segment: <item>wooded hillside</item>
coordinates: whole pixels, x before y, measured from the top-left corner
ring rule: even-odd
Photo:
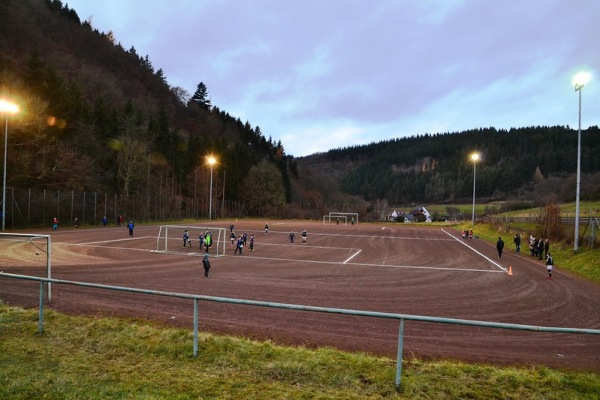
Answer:
[[[11,117],[8,147],[8,184],[13,187],[71,191],[111,192],[123,196],[145,194],[147,204],[152,196],[207,197],[210,169],[205,161],[209,153],[217,156],[214,196],[243,204],[235,212],[251,216],[279,213],[283,217],[318,218],[329,211],[365,212],[380,209],[381,204],[424,204],[468,201],[472,195],[474,167],[468,156],[477,151],[482,156],[476,166],[477,194],[480,201],[497,200],[569,201],[574,199],[577,152],[577,131],[567,127],[519,127],[506,131],[489,128],[437,135],[421,134],[417,136],[327,151],[298,159],[286,155],[283,144],[266,138],[260,128],[233,116],[210,103],[209,88],[199,75],[195,93],[170,85],[162,70],[151,63],[151,56],[138,54],[135,48],[124,49],[111,32],[100,32],[60,0],[3,0],[0,4],[0,97],[10,99],[19,105],[21,112]],[[600,131],[596,125],[582,132],[582,200],[600,200]]]

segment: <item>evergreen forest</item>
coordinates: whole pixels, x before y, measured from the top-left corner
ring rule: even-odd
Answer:
[[[301,218],[318,218],[330,211],[369,212],[382,209],[381,204],[399,205],[462,202],[472,195],[474,172],[477,177],[477,192],[482,201],[503,200],[527,200],[542,204],[551,201],[569,201],[574,198],[577,151],[577,131],[566,126],[542,127],[518,127],[505,131],[491,127],[437,135],[415,132],[415,136],[332,150],[298,158],[286,154],[284,144],[271,138],[278,132],[262,132],[259,126],[239,118],[211,103],[210,84],[199,75],[193,92],[170,84],[162,69],[152,64],[150,56],[138,54],[134,46],[126,50],[111,32],[100,32],[60,0],[3,0],[0,4],[0,97],[15,100],[22,111],[10,119],[7,166],[9,186],[24,189],[113,193],[123,196],[145,195],[149,204],[151,195],[183,199],[208,196],[207,180],[215,180],[215,199],[223,198],[223,206],[234,201],[236,216],[271,216]],[[582,199],[600,200],[600,133],[596,125],[582,131]],[[474,151],[482,156],[475,166],[468,158]],[[208,155],[215,155],[217,162],[214,168],[206,163]]]

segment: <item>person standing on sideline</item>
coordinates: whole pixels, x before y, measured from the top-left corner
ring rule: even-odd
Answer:
[[[205,254],[202,261],[204,269],[204,275],[207,279],[209,277],[209,273],[211,266],[209,259],[209,254]]]
[[[547,239],[549,238],[545,239],[544,244],[544,252],[547,258],[548,255],[549,249],[549,239]]]
[[[269,225],[267,224],[265,224],[265,235],[268,235],[269,231]]]
[[[80,225],[78,218],[76,217],[74,220],[74,228],[75,230],[79,229]]]
[[[59,222],[58,218],[56,217],[54,217],[52,223],[52,228],[53,230],[57,230]]]
[[[497,249],[498,253],[498,258],[501,259],[503,249],[504,245],[504,243],[500,236],[499,238],[498,236],[498,240],[496,244]]]
[[[516,234],[513,241],[514,241],[515,245],[515,250],[516,254],[519,254],[520,252],[521,239],[520,234]]]
[[[102,221],[102,225],[105,227],[107,225],[108,221],[106,216],[103,216]]]
[[[550,253],[548,253],[546,258],[546,264],[548,275],[548,279],[552,279],[553,261],[553,259]]]
[[[132,236],[133,236],[134,226],[134,224],[132,220],[130,220],[127,226],[127,227],[129,231],[129,235]]]
[[[187,230],[185,230],[183,236],[183,247],[186,247],[187,244],[189,244],[189,247],[192,247],[191,241],[189,235],[189,231]]]
[[[254,243],[255,239],[254,234],[252,234],[249,240],[249,249],[252,253],[254,249]]]
[[[306,229],[304,229],[301,234],[302,239],[302,243],[305,244],[306,244],[307,237],[307,233]]]
[[[293,245],[295,244],[295,235],[293,231],[291,231],[289,235],[290,244]]]
[[[544,240],[541,238],[540,237],[538,244],[537,253],[539,256],[539,260],[541,260],[543,259],[544,249]]]

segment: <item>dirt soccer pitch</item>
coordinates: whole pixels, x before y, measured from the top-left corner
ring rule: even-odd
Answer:
[[[554,280],[548,280],[543,262],[524,254],[515,255],[511,239],[507,237],[504,256],[499,261],[494,245],[478,240],[465,240],[452,228],[391,224],[341,225],[293,221],[213,221],[209,225],[227,228],[233,222],[236,234],[256,235],[254,253],[245,248],[242,255],[234,255],[234,247],[226,244],[226,256],[212,259],[210,278],[204,278],[197,238],[193,237],[192,248],[181,249],[184,254],[154,254],[159,226],[137,226],[132,238],[125,228],[68,229],[34,232],[40,234],[52,234],[52,278],[174,292],[304,305],[554,327],[600,329],[600,286],[561,272],[561,260],[555,260]],[[498,364],[531,364],[600,371],[600,336],[592,335],[532,332],[405,321],[404,357],[447,358]],[[399,321],[208,302],[200,302],[200,330],[232,334],[296,345],[328,346],[396,357]],[[191,300],[128,293],[55,284],[52,288],[52,304],[45,307],[68,313],[141,317],[183,327],[192,327],[193,304]],[[39,284],[0,277],[0,299],[11,305],[37,306]],[[2,265],[1,269],[8,273],[44,276],[44,270]],[[300,231],[308,230],[307,244],[302,244]],[[291,246],[288,235],[293,230],[296,235],[296,244]],[[264,234],[265,222],[270,224],[269,235]]]

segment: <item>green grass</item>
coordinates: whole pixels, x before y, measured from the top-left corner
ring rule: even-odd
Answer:
[[[46,310],[45,331],[41,336],[37,331],[37,312],[0,304],[0,398],[7,399],[322,399],[599,399],[600,375],[590,372],[553,370],[543,367],[497,367],[448,361],[424,361],[406,358],[403,365],[402,390],[398,392],[394,384],[395,360],[358,353],[341,352],[330,348],[313,349],[280,346],[270,342],[259,342],[242,338],[201,334],[199,340],[199,358],[192,358],[192,330],[163,327],[149,321],[113,318],[77,317]]]
[[[590,249],[584,244],[579,247],[578,252],[574,252],[572,243],[552,242],[550,250],[552,254],[556,268],[564,270],[600,284],[600,248]],[[512,249],[514,245],[512,239],[516,233],[536,232],[539,227],[532,223],[511,222],[510,227],[494,227],[488,224],[476,223],[474,230],[475,234],[484,240],[494,244],[499,236],[503,237],[507,247]],[[580,218],[586,218],[591,213],[596,216],[600,215],[600,202],[580,202]],[[535,208],[513,211],[501,215],[508,214],[513,217],[522,216],[540,216],[540,207]],[[575,213],[575,203],[558,204],[561,216],[573,217]],[[476,204],[476,215],[483,215],[486,207],[494,207],[501,208],[504,203],[492,203],[488,204]],[[457,204],[449,206],[460,210],[467,215],[471,215],[472,205],[464,204]],[[445,213],[446,205],[433,205],[427,207],[430,213],[436,211],[441,214]],[[454,226],[459,231],[470,226],[470,217],[464,222]],[[526,239],[522,235],[522,254],[527,255]]]
[[[553,257],[556,268],[564,270],[594,282],[600,283],[600,248],[590,249],[586,246],[580,246],[576,254],[573,250],[573,245],[559,242],[551,243],[550,251]],[[500,230],[487,224],[475,224],[474,233],[481,239],[485,240],[491,243],[496,243],[498,236],[502,237],[508,249],[514,249],[513,238],[516,233],[529,232],[535,232],[535,226],[522,223],[523,224],[514,224],[508,229]],[[528,251],[526,240],[522,235],[522,252],[523,256],[527,257]],[[457,225],[456,229],[462,229],[462,226]]]

